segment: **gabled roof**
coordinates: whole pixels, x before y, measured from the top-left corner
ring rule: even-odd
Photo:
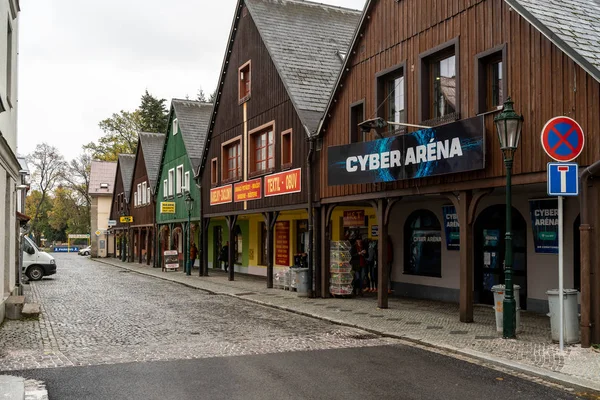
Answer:
[[[123,182],[125,199],[129,199],[131,188],[136,156],[132,154],[119,154],[118,159],[118,164],[121,174],[121,178]]]
[[[505,0],[509,5],[586,71],[598,81],[600,81],[600,2],[596,0]]]
[[[143,150],[145,165],[149,183],[149,186],[154,192],[161,162],[161,157],[166,135],[158,133],[147,133],[141,132],[139,135],[139,139],[138,152]]]
[[[172,99],[172,109],[175,113],[190,162],[194,171],[196,171],[200,165],[206,140],[207,132],[213,108],[213,103],[176,99]]]
[[[117,162],[95,161],[91,161],[89,193],[91,195],[110,195],[113,193],[117,166]],[[100,186],[108,186],[104,188]]]
[[[326,107],[342,64],[340,53],[347,52],[361,15],[362,11],[300,0],[244,0],[249,12],[273,61],[302,122],[311,134],[315,132]]]

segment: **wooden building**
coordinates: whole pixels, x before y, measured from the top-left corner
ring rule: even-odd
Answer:
[[[308,167],[307,160],[314,155],[314,143],[308,140],[316,131],[360,16],[359,11],[302,1],[238,0],[218,86],[218,94],[209,129],[200,175],[202,190],[202,212],[208,236],[203,243],[205,265],[219,268],[227,262],[231,280],[236,272],[267,276],[268,286],[272,285],[274,270],[300,263],[306,265],[310,252],[310,212],[318,197],[318,192],[311,192],[312,182],[317,174]],[[228,254],[221,257],[222,249],[228,242]]]
[[[460,302],[460,320],[470,322],[473,318],[473,303],[490,303],[492,285],[503,282],[505,199],[505,167],[493,121],[510,95],[518,112],[524,115],[522,139],[514,160],[513,197],[513,219],[516,283],[521,286],[521,307],[541,312],[547,311],[546,290],[558,287],[558,260],[554,246],[540,243],[538,223],[555,224],[556,201],[546,195],[546,165],[550,160],[541,147],[540,134],[549,119],[563,115],[575,119],[586,133],[586,145],[577,161],[582,169],[600,160],[600,54],[597,47],[600,40],[599,4],[574,0],[563,4],[530,0],[369,0],[328,106],[319,134],[323,150],[319,153],[319,187],[323,233],[321,266],[322,295],[327,297],[329,241],[344,238],[344,231],[357,227],[365,237],[379,240],[378,305],[387,308],[387,288],[390,275],[392,288],[401,295]],[[597,165],[584,173],[582,201],[588,204],[581,210],[577,197],[565,201],[565,285],[582,290],[582,342],[600,342],[600,275],[599,229],[592,229],[600,224],[598,172]],[[432,129],[382,127],[365,135],[357,124],[376,117],[393,122],[421,125]],[[393,243],[393,259],[388,261],[387,240]],[[351,215],[362,216],[362,222],[353,221]],[[458,138],[459,147],[453,148],[453,138]],[[541,221],[535,217],[540,214],[549,216]],[[396,149],[403,158],[393,159]]]
[[[130,217],[131,209],[129,201],[133,174],[133,170],[135,165],[136,156],[132,154],[119,154],[117,163],[110,215],[110,220],[116,221],[116,224],[108,230],[113,239],[114,257],[119,258],[124,261],[128,260],[132,261],[131,245],[128,240],[130,236],[130,222],[122,222],[121,217]]]
[[[173,99],[170,110],[168,131],[160,155],[159,167],[154,192],[156,196],[155,211],[158,237],[156,241],[158,266],[162,266],[162,256],[166,250],[177,250],[181,268],[185,266],[187,261],[189,244],[186,239],[189,231],[190,241],[198,244],[200,231],[198,224],[200,217],[200,192],[194,181],[194,171],[198,171],[201,160],[207,129],[213,105],[208,103],[186,100]],[[191,196],[193,208],[188,210],[186,201],[187,195]]]
[[[155,259],[154,241],[155,235],[156,210],[155,193],[157,180],[165,138],[165,134],[157,133],[139,133],[135,164],[133,171],[133,178],[129,201],[133,221],[130,225],[130,236],[129,241],[132,247],[132,257],[134,262],[154,265]]]

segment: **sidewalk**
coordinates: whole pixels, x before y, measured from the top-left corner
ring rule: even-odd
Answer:
[[[134,263],[125,263],[115,259],[93,259],[96,261],[214,293],[236,297],[249,301],[369,331],[476,358],[563,382],[600,391],[600,354],[591,349],[583,349],[578,345],[565,346],[563,355],[559,350],[559,345],[551,342],[549,318],[538,314],[521,313],[521,328],[517,340],[505,340],[496,332],[494,311],[491,306],[476,306],[474,313],[475,322],[467,325],[458,321],[459,310],[457,304],[402,298],[389,298],[389,309],[383,310],[376,308],[376,297],[367,297],[344,299],[311,299],[298,297],[296,293],[278,289],[267,289],[264,278],[236,274],[235,281],[229,282],[225,273],[217,270],[209,270],[210,277],[199,277],[197,268],[189,277],[182,272],[162,272],[160,268],[153,268]]]

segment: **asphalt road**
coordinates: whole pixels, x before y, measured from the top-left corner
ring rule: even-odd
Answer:
[[[398,345],[376,347],[343,349],[187,360],[132,363],[19,371],[18,375],[45,381],[51,400],[140,399],[382,399],[537,399],[576,399],[576,395],[462,361],[416,348]]]

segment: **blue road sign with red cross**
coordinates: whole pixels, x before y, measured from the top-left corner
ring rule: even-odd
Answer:
[[[560,162],[568,162],[573,160],[579,156],[583,149],[585,141],[583,130],[579,124],[574,120],[568,117],[561,116],[551,119],[544,127],[542,131],[541,138],[542,145],[546,153],[553,159]]]

